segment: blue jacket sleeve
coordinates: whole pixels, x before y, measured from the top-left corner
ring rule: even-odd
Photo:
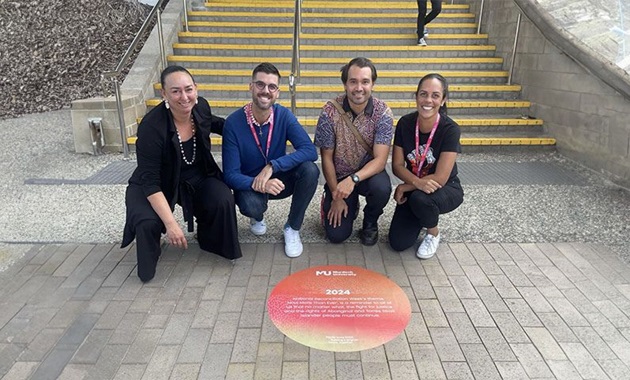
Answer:
[[[290,141],[295,151],[291,153],[270,161],[273,168],[274,172],[285,172],[292,169],[300,164],[304,162],[317,160],[317,152],[315,147],[309,136],[293,114],[287,108],[280,108],[281,114],[280,120],[284,123],[287,123],[286,130],[287,140]]]
[[[225,122],[223,130],[222,149],[222,158],[224,178],[225,183],[232,189],[241,191],[246,190],[250,190],[253,182],[253,177],[242,174],[241,167],[241,160],[240,153],[236,131],[237,126],[234,121],[234,118],[228,117]]]

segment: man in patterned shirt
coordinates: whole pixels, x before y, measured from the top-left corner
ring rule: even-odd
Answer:
[[[359,212],[359,194],[366,197],[363,220],[363,227],[359,234],[362,244],[370,246],[378,242],[378,220],[391,195],[391,181],[385,170],[393,134],[393,115],[391,109],[382,101],[372,96],[372,90],[377,77],[377,72],[373,63],[367,58],[359,57],[353,59],[341,69],[341,79],[344,85],[345,94],[329,101],[325,104],[319,118],[315,134],[315,145],[320,148],[321,154],[322,170],[326,181],[322,206],[322,217],[326,236],[332,243],[340,243],[347,239],[353,231],[353,223]]]

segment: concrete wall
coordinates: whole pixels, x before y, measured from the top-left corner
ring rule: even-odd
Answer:
[[[137,119],[143,116],[146,112],[145,100],[154,97],[153,84],[159,81],[159,77],[162,67],[158,34],[158,28],[154,27],[121,86],[121,95],[123,102],[125,132],[127,136],[135,135],[137,128]],[[123,148],[115,96],[84,99],[72,102],[71,111],[75,149],[77,153],[93,153],[92,139],[87,119],[94,118],[102,118],[102,130],[105,137],[104,151],[115,152],[122,152]],[[182,29],[183,9],[183,0],[170,0],[161,15],[165,52],[166,56],[172,53],[172,46],[177,40],[177,33]]]
[[[496,45],[498,55],[505,59],[504,68],[509,70],[518,14],[522,12],[520,33],[514,62],[513,83],[521,84],[523,98],[532,102],[531,115],[542,118],[547,132],[557,139],[557,146],[560,153],[592,169],[602,173],[613,181],[625,187],[630,187],[630,76],[613,63],[603,60],[598,54],[564,31],[535,0],[485,0],[481,32],[489,34],[489,43]],[[469,0],[472,10],[478,14],[481,0]]]

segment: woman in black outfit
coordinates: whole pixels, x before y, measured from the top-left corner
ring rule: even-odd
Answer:
[[[460,128],[446,113],[446,103],[448,96],[448,86],[446,81],[440,74],[428,74],[420,80],[416,93],[417,111],[400,118],[396,127],[392,157],[392,172],[405,183],[397,186],[394,195],[397,204],[392,220],[389,232],[390,246],[397,251],[405,250],[414,244],[422,228],[427,228],[427,234],[417,251],[416,256],[421,259],[431,258],[436,252],[441,238],[438,228],[439,215],[455,210],[463,201],[463,190],[457,175],[456,156],[461,151],[460,142]]]
[[[222,134],[224,119],[212,115],[208,102],[197,94],[197,87],[192,76],[185,68],[178,66],[169,66],[161,73],[161,81],[163,102],[146,114],[139,126],[136,148],[138,166],[130,178],[126,194],[127,215],[122,247],[129,245],[136,238],[138,276],[144,283],[154,277],[158,259],[161,253],[160,244],[161,233],[165,233],[169,244],[186,250],[187,241],[183,231],[173,214],[175,204],[180,204],[189,232],[193,231],[193,216],[197,223],[197,237],[201,249],[218,254],[228,259],[235,259],[242,256],[239,244],[234,200],[231,192],[222,180],[222,174],[211,153],[210,132]]]

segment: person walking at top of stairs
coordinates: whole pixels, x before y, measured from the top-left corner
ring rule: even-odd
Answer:
[[[418,10],[417,24],[418,44],[420,46],[427,46],[426,38],[429,34],[426,26],[429,23],[437,17],[441,11],[441,0],[431,0],[432,7],[431,12],[427,15],[427,0],[417,0]]]

